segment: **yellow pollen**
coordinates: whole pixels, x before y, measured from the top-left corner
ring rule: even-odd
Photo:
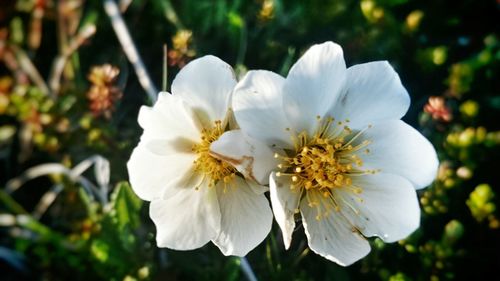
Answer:
[[[334,123],[335,119],[331,117],[322,118],[316,115],[318,124],[315,132],[311,135],[306,132],[291,132],[291,138],[294,144],[294,150],[285,150],[285,156],[277,153],[273,156],[282,162],[276,166],[280,169],[276,173],[276,177],[290,177],[292,184],[291,188],[295,192],[297,188],[303,199],[307,200],[309,207],[317,209],[317,220],[326,217],[332,211],[340,212],[340,204],[347,205],[357,213],[354,208],[343,200],[338,199],[335,193],[335,189],[343,189],[350,192],[359,202],[363,202],[361,196],[363,192],[362,187],[354,186],[352,177],[376,173],[379,170],[370,170],[362,169],[363,162],[358,153],[368,154],[370,150],[366,148],[371,142],[370,140],[358,140],[371,125],[360,131],[354,130],[344,124],[349,122],[348,119]],[[331,202],[327,204],[323,202]]]
[[[210,147],[211,143],[217,140],[223,133],[224,129],[220,120],[216,120],[213,127],[208,129],[204,128],[201,133],[201,140],[202,141],[192,146],[192,151],[198,155],[198,157],[194,162],[195,170],[205,175],[210,181],[208,185],[210,187],[214,186],[221,180],[225,183],[224,186],[232,181],[236,175],[236,170],[233,166],[210,155]],[[224,187],[224,193],[226,188]]]

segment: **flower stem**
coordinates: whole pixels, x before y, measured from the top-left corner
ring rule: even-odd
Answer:
[[[163,47],[163,75],[162,88],[162,92],[166,92],[167,91],[168,81],[168,49],[167,44],[164,44]]]
[[[246,257],[241,257],[241,267],[243,272],[248,280],[249,281],[258,281],[258,280],[249,263]]]

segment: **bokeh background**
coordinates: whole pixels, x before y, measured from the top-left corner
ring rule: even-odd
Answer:
[[[312,44],[332,40],[343,46],[347,65],[377,60],[388,60],[398,72],[412,99],[411,109],[404,119],[431,140],[438,152],[441,164],[436,182],[419,193],[422,212],[421,227],[407,239],[387,245],[378,239],[369,239],[373,250],[367,257],[345,269],[308,251],[302,227],[297,230],[290,250],[285,252],[276,223],[268,238],[246,257],[259,280],[494,280],[500,267],[500,176],[499,18],[500,2],[493,0],[473,1],[361,0],[300,1],[296,0],[116,0],[129,32],[156,89],[167,88],[179,70],[192,59],[208,54],[216,55],[232,65],[239,76],[249,69],[267,69],[285,75],[296,60]],[[140,106],[151,103],[119,41],[101,0],[1,0],[0,5],[0,270],[2,280],[247,280],[239,258],[224,256],[211,244],[194,251],[181,252],[157,248],[154,241],[155,230],[148,216],[148,206],[134,195],[127,182],[126,162],[141,133],[136,120]]]

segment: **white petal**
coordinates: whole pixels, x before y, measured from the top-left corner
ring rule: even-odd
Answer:
[[[286,115],[295,128],[298,132],[307,131],[312,135],[317,123],[316,116],[324,117],[325,113],[330,109],[338,98],[344,86],[346,75],[346,66],[343,57],[343,52],[340,46],[332,42],[328,42],[321,44],[312,46],[294,65],[291,69],[286,79],[284,87],[284,98],[283,103]]]
[[[144,142],[148,150],[157,155],[162,155],[166,156],[174,154],[185,153],[193,153],[193,147],[196,143],[188,139],[181,138],[175,139],[147,139],[143,138],[142,142]]]
[[[291,182],[289,178],[281,177],[277,177],[275,173],[272,173],[270,177],[270,194],[271,202],[275,219],[281,229],[286,250],[290,247],[292,236],[295,226],[295,221],[294,216],[299,205],[300,193],[298,189],[291,190]]]
[[[347,75],[345,88],[331,112],[332,117],[341,120],[350,119],[349,126],[355,129],[362,129],[369,124],[380,120],[395,119],[400,119],[408,110],[410,103],[410,98],[398,75],[387,61],[380,61],[356,65],[347,69]]]
[[[263,194],[257,195],[247,184],[243,178],[236,177],[234,183],[229,185],[224,188],[222,181],[216,186],[217,190],[221,213],[221,231],[219,235],[213,242],[217,245],[224,255],[244,256],[262,242],[269,233],[272,225],[272,212],[267,199]]]
[[[201,247],[211,240],[217,237],[220,228],[221,216],[216,193],[214,188],[210,188],[205,184],[197,190],[194,188],[187,188],[181,189],[173,196],[167,199],[152,201],[150,205],[150,216],[155,224],[157,231],[156,240],[159,247],[165,247],[177,250],[189,250]]]
[[[259,194],[259,195],[269,191],[269,187],[266,185],[261,185],[256,182],[252,181],[247,181],[247,183],[251,189],[252,189],[254,193]]]
[[[340,188],[335,190],[335,195],[340,206],[340,210],[353,225],[366,236],[377,236],[387,242],[394,242],[405,238],[418,228],[420,221],[420,210],[417,197],[416,192],[411,183],[402,177],[390,174],[379,173],[377,174],[353,178],[353,184],[361,188],[363,192],[356,194],[347,188]]]
[[[275,169],[278,163],[274,157],[274,152],[262,142],[243,134],[242,130],[232,130],[225,133],[219,137],[219,139],[211,144],[210,149],[211,155],[234,166],[234,167],[248,179],[254,180],[262,184],[267,184],[269,179],[269,175],[272,170]]]
[[[289,148],[293,147],[290,137],[290,133],[285,129],[290,127],[283,110],[283,94],[282,92],[285,79],[279,75],[269,71],[260,70],[258,71],[249,71],[238,84],[233,95],[233,107],[235,116],[240,127],[246,134],[265,142],[270,145],[276,145],[283,148]]]
[[[183,139],[198,142],[200,139],[201,126],[197,116],[194,113],[191,107],[178,97],[163,92],[159,94],[158,99],[153,107],[142,106],[139,113],[138,120],[139,124],[144,130],[142,138],[151,139]]]
[[[362,155],[365,164],[362,168],[373,169],[381,169],[381,172],[395,174],[401,176],[407,179],[418,189],[428,186],[436,177],[438,166],[438,161],[435,149],[429,141],[416,130],[402,121],[398,120],[392,120],[375,124],[363,134],[363,138],[373,142],[367,147],[371,152],[367,155]]]
[[[206,56],[192,61],[180,70],[172,84],[172,92],[174,96],[180,97],[193,107],[196,113],[205,126],[213,126],[213,122],[217,120],[223,121],[230,106],[231,94],[236,84],[236,80],[232,67],[215,56]]]
[[[194,154],[178,153],[165,156],[152,153],[142,141],[133,151],[130,159],[127,164],[130,183],[134,191],[141,199],[149,201],[166,196],[172,187],[176,187],[188,177],[192,174],[193,162],[197,156]]]
[[[309,207],[307,200],[305,199],[301,201],[300,208],[303,219],[303,223],[309,246],[314,252],[322,256],[343,266],[347,266],[366,256],[370,252],[370,247],[368,241],[358,233],[346,219],[339,212],[331,211],[328,216],[323,216],[318,220],[317,218],[318,212],[316,207]],[[321,202],[320,204],[331,204],[331,202],[322,202],[328,199],[325,198],[318,192],[310,190],[308,195]]]

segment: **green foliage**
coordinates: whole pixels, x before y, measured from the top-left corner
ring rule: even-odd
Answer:
[[[104,209],[104,211],[94,223],[95,232],[89,239],[90,244],[89,248],[91,260],[95,261],[93,268],[103,279],[122,279],[129,275],[134,276],[142,268],[148,268],[143,265],[140,260],[142,247],[141,242],[137,240],[137,229],[141,226],[140,215],[140,210],[142,206],[142,201],[132,191],[130,185],[126,182],[122,182],[117,184],[111,196],[111,201]]]
[[[491,217],[496,209],[496,205],[492,201],[495,196],[491,188],[488,184],[481,184],[476,187],[470,194],[469,198],[466,203],[475,219],[479,222],[481,222],[488,217]]]
[[[141,223],[139,213],[143,203],[143,201],[136,196],[127,182],[118,183],[111,197],[111,209],[114,211],[109,213],[117,227],[120,232],[126,232],[139,227],[140,223]]]
[[[267,69],[286,75],[292,64],[312,44],[332,40],[343,46],[348,66],[373,60],[388,60],[398,72],[412,99],[412,105],[404,120],[424,133],[437,149],[441,164],[436,180],[432,185],[418,192],[422,210],[421,226],[413,235],[397,243],[385,244],[379,239],[371,239],[372,253],[349,268],[343,268],[314,254],[308,249],[303,231],[299,227],[288,252],[283,249],[280,230],[275,225],[269,237],[247,257],[259,280],[486,280],[499,267],[500,225],[498,218],[498,160],[500,156],[500,102],[498,82],[500,59],[500,47],[497,28],[498,6],[497,1],[472,1],[360,0],[299,1],[269,0],[242,1],[212,0],[134,0],[124,8],[123,16],[154,83],[159,84],[163,75],[162,46],[168,44],[168,82],[189,60],[208,54],[217,55],[234,67],[239,77],[250,69]],[[245,280],[238,257],[224,257],[213,244],[194,251],[181,252],[156,248],[155,230],[148,216],[147,208],[124,181],[127,177],[125,164],[142,133],[136,119],[139,108],[148,101],[116,37],[100,1],[7,0],[0,3],[0,187],[39,163],[54,162],[70,167],[91,155],[100,154],[111,162],[110,182],[116,187],[112,190],[100,183],[90,191],[68,177],[56,176],[30,181],[14,192],[5,187],[0,189],[0,246],[20,256],[14,263],[0,263],[4,280],[44,279],[49,280]],[[112,77],[93,72],[95,66],[102,71],[107,63],[120,71]],[[43,205],[47,194],[55,196],[52,203]],[[87,172],[80,175],[91,182],[97,181]],[[62,191],[53,193],[52,185],[61,185]],[[90,29],[95,28],[95,33],[84,33]]]

